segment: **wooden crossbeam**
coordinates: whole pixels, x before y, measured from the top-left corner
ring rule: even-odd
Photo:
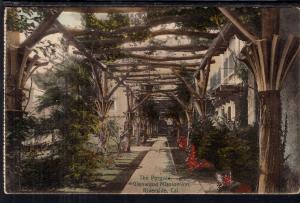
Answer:
[[[176,77],[160,77],[159,79],[159,77],[154,80],[156,81],[154,82],[169,80],[167,81],[171,80],[173,81],[175,80],[180,81],[180,79]],[[152,81],[155,79],[142,78],[126,78],[126,81]]]
[[[185,56],[171,56],[161,57],[142,54],[137,54],[130,52],[122,52],[123,56],[122,60],[127,59],[139,59],[141,62],[141,64],[146,63],[156,62],[175,61],[181,61],[190,60],[199,59],[203,58],[204,54],[196,54]],[[101,57],[102,56],[98,54],[94,54],[95,58],[96,57],[99,61]],[[79,55],[83,55],[81,52],[77,51],[73,51],[73,53]],[[184,67],[182,65],[178,67]],[[170,68],[174,68],[172,67],[170,66]]]
[[[141,60],[160,61],[170,61],[185,60],[200,59],[205,55],[201,54],[197,54],[186,56],[177,56],[179,57],[171,56],[162,57],[154,56],[144,55],[131,53],[129,52],[124,52],[126,53],[122,53],[127,57],[132,58],[142,59]]]
[[[145,69],[147,68],[133,70],[130,72],[137,73],[152,73],[157,72],[157,69],[161,69],[158,67],[154,68],[148,67],[150,68]],[[111,72],[116,73],[122,73],[127,72],[126,69],[114,69],[112,70],[111,71]],[[185,71],[191,73],[191,74],[195,72],[195,69],[185,69]],[[182,70],[178,68],[178,69],[175,70]],[[168,69],[166,68],[161,68],[163,69]]]
[[[63,8],[63,11],[66,12],[86,13],[125,13],[136,12],[134,13],[141,12],[145,12],[151,8],[147,7],[115,7],[97,6],[96,7],[92,6],[87,7],[83,7],[79,6],[81,7],[67,7]]]
[[[200,37],[210,39],[214,39],[219,34],[217,33],[201,32],[197,31],[193,31],[178,29],[164,29],[160,30],[154,30],[153,32],[151,29],[148,38],[152,38],[157,36],[168,35],[187,36]],[[105,36],[116,37],[120,35],[121,34],[91,29],[85,29],[71,28],[67,30],[75,36],[85,36],[83,35],[96,36],[100,35]],[[110,41],[106,40],[101,40],[102,44],[113,43],[117,43],[119,44],[132,42],[132,39],[128,38],[115,38]],[[52,34],[54,34],[58,32],[58,30],[52,29],[50,29],[47,33],[47,35]]]
[[[26,38],[24,42],[21,43],[20,48],[22,49],[27,48],[31,48],[45,36],[44,33],[48,31],[51,26],[56,22],[57,17],[61,14],[62,10],[63,9],[59,8],[56,13],[51,15],[52,16],[48,16],[48,18],[38,26],[36,30],[34,30],[32,34],[28,37]]]
[[[195,73],[196,78],[197,77],[200,71],[200,69],[204,69],[207,64],[209,61],[214,55],[218,50],[220,46],[221,46],[225,43],[233,36],[235,32],[234,31],[236,30],[233,24],[231,23],[227,23],[222,29],[219,34],[213,41],[209,47],[202,60],[201,61],[197,70]]]
[[[174,76],[174,74],[169,74],[163,73],[159,74],[161,73],[157,73],[153,74],[136,74],[132,75],[132,74],[127,77],[128,78],[133,78],[144,77],[148,78],[146,77],[159,77],[163,76],[161,77],[168,76]]]
[[[251,40],[254,44],[257,39],[257,37],[251,33],[250,32],[247,28],[238,18],[235,14],[226,8],[223,8],[219,7],[218,9],[238,28],[247,38]]]
[[[162,46],[164,45],[158,46],[153,45],[149,46],[145,46],[139,47],[141,46],[131,47],[122,47],[121,50],[126,51],[165,51],[182,52],[190,52],[199,51],[203,51],[208,49],[208,45],[199,45],[187,44],[187,45],[169,46]]]
[[[153,81],[132,81],[128,80],[130,81],[126,81],[126,83],[132,83],[136,84],[138,83],[140,85],[180,85],[184,83],[180,81],[175,80],[177,81],[172,80],[174,81],[155,81],[157,80]]]
[[[175,91],[176,93],[177,89],[161,89],[159,90],[134,90],[134,92],[145,93],[159,93],[174,92]]]
[[[169,62],[165,63],[151,62],[139,61],[141,62],[131,63],[114,63],[106,65],[110,68],[113,68],[127,66],[131,67],[132,66],[151,66],[168,67],[179,67],[177,68],[186,67],[195,67],[199,65],[199,63],[167,63]]]

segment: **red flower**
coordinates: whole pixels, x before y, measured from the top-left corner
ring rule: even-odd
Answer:
[[[177,138],[177,142],[178,148],[182,151],[184,151],[186,149],[187,145],[187,140],[186,136],[180,136],[178,140]]]
[[[223,185],[226,186],[230,186],[232,183],[232,179],[231,174],[227,174],[223,176]]]
[[[212,168],[214,167],[212,163],[208,162],[207,160],[203,160],[199,161],[197,159],[196,153],[196,149],[195,145],[192,145],[191,151],[190,152],[186,160],[186,164],[189,170],[190,168],[190,170],[197,169],[201,169],[199,170],[206,168]]]
[[[233,190],[233,192],[238,193],[248,193],[252,192],[252,190],[250,186],[246,184],[241,183],[238,187]]]

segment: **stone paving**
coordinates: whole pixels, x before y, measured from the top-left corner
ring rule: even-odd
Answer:
[[[182,178],[177,174],[170,148],[166,137],[161,136],[157,138],[153,138],[154,143],[142,161],[137,169],[133,174],[123,189],[122,193],[129,194],[142,194],[140,193],[149,194],[167,193],[176,194],[183,194],[181,193],[189,194],[210,193],[217,190],[217,186],[215,182],[209,181],[203,182],[198,180],[186,178]]]

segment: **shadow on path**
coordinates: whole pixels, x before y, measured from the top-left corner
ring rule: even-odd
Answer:
[[[186,167],[185,162],[185,161],[187,157],[187,152],[179,150],[178,146],[177,148],[176,137],[174,136],[168,135],[170,136],[166,136],[170,147],[172,156],[174,161],[175,169],[176,167],[176,172],[180,179],[193,179],[199,181],[202,186],[204,187],[204,191],[207,193],[216,193],[217,191],[216,181],[215,176],[215,170],[209,169],[197,170],[191,171]]]
[[[131,152],[125,153],[121,153],[119,156],[115,158],[114,163],[111,167],[99,169],[96,173],[96,177],[94,181],[88,184],[88,189],[89,187],[90,192],[105,193],[120,193],[132,175],[139,167],[141,162],[151,147],[154,141],[149,140],[144,145],[138,146],[131,146]]]

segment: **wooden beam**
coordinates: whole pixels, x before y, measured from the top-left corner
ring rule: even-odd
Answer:
[[[140,74],[128,75],[127,79],[128,78],[132,78],[141,77],[159,77],[163,76],[161,77],[168,76],[174,76],[174,74],[160,73],[162,74],[158,73],[154,73],[156,74]]]
[[[162,51],[186,52],[192,52],[199,51],[203,51],[208,49],[208,45],[199,45],[187,44],[187,45],[169,46],[156,46],[152,45],[152,46],[139,47],[135,47],[121,48],[121,50],[126,51]]]
[[[214,55],[215,53],[219,48],[221,46],[227,41],[234,35],[235,29],[234,25],[231,23],[227,23],[222,29],[219,34],[213,41],[209,47],[200,63],[198,68],[194,75],[196,77],[198,77],[200,70],[200,69],[204,69],[208,62]]]
[[[172,98],[174,98],[181,106],[185,111],[187,108],[187,106],[179,97],[172,93],[167,94]]]
[[[40,24],[33,32],[30,36],[25,39],[25,41],[20,44],[20,48],[23,49],[26,47],[29,48],[31,48],[37,43],[45,36],[44,34],[56,21],[57,17],[61,14],[62,10],[60,7],[58,10],[57,8],[57,12],[49,16],[42,22]]]
[[[163,66],[172,67],[180,67],[178,68],[185,67],[195,67],[199,65],[199,63],[164,63],[150,62],[140,61],[142,62],[130,63],[117,63],[107,64],[108,67],[111,68],[126,66],[132,67],[133,66],[154,66],[165,67]]]
[[[132,70],[132,72],[137,73],[146,73],[144,74],[154,73],[158,71],[157,69],[161,69],[176,70],[183,70],[180,68],[176,68],[160,67],[148,67],[146,68],[141,68],[134,70]],[[111,72],[117,73],[121,73],[126,72],[126,69],[112,69]],[[195,69],[185,69],[185,71],[191,73],[191,75],[194,71],[195,73]]]
[[[129,82],[134,82],[138,83],[142,82],[151,84],[151,82],[155,79],[138,79],[132,78],[128,78],[125,80],[127,84]],[[175,79],[171,80],[172,79],[166,80],[158,78],[156,78],[155,81],[156,83],[167,82],[172,83],[181,81],[179,79]]]
[[[223,8],[219,7],[218,9],[224,14],[224,16],[228,18],[240,31],[242,33],[252,42],[253,42],[254,44],[257,39],[257,37],[251,33],[248,29],[246,25],[245,25],[238,19],[237,15],[233,13],[234,12],[228,10],[227,8]]]
[[[56,21],[55,24],[56,27],[62,32],[64,37],[71,42],[72,42],[79,51],[81,53],[85,56],[92,62],[98,65],[101,70],[105,71],[109,70],[106,67],[106,65],[98,61],[90,51],[88,51],[86,47],[78,42],[71,33],[68,32],[68,31],[60,22]]]
[[[122,35],[119,33],[114,33],[91,29],[87,29],[69,28],[68,30],[74,37],[87,35],[90,36],[98,36],[100,35],[108,37],[115,37],[114,39],[100,40],[99,39],[99,43],[100,45],[119,44],[128,43],[132,42],[132,39],[128,37],[123,38],[117,38]],[[147,39],[152,38],[158,36],[167,35],[186,36],[190,36],[209,39],[214,39],[219,34],[217,33],[202,32],[196,31],[192,31],[177,29],[167,29],[169,30],[162,29],[164,30],[159,30],[151,31],[147,37]],[[52,27],[44,34],[47,35],[54,34],[59,32],[59,30]],[[142,40],[137,40],[139,41],[143,41],[146,39],[140,39]]]
[[[123,82],[127,79],[129,75],[131,70],[127,70],[129,71],[123,76],[121,76],[121,77],[117,83],[110,91],[110,94],[109,92],[105,99],[110,99],[113,94],[122,83],[123,85]]]
[[[148,100],[151,95],[152,94],[147,94],[136,106],[131,109],[131,112],[133,112],[139,107],[147,100]]]
[[[180,81],[158,81],[154,80],[156,81],[126,81],[126,83],[132,83],[140,85],[179,85],[184,84]]]
[[[67,7],[63,8],[63,11],[66,12],[86,13],[122,13],[139,12],[148,12],[146,11],[150,9],[147,7],[132,7],[128,6],[124,7],[120,7],[108,6],[110,7],[104,6],[99,6],[93,7],[91,6],[87,7],[83,7],[79,6],[81,7]]]
[[[157,76],[157,77],[156,81],[161,80],[179,80],[179,78],[177,76],[172,74],[173,75],[167,76]],[[148,78],[136,78],[132,77],[134,78],[128,78],[125,80],[132,80],[141,81],[145,80],[146,81],[150,80],[150,81],[154,79]]]
[[[181,56],[175,57],[171,56],[161,57],[152,56],[136,54],[129,52],[123,52],[123,56],[124,55],[122,59],[133,59],[131,58],[139,59],[141,62],[142,63],[161,62],[168,61],[181,61],[188,60],[201,59],[203,56],[203,54],[197,54],[186,56]],[[81,55],[86,55],[78,51],[73,51],[74,54]],[[99,59],[99,54],[95,54],[95,57]],[[142,62],[143,60],[145,62]],[[170,68],[172,68],[171,66]]]
[[[144,25],[130,26],[126,26],[119,28],[112,32],[110,33],[115,34],[127,34],[142,31],[144,31],[152,27],[158,26],[159,25],[172,23],[177,22],[184,22],[188,20],[190,20],[195,16],[187,15],[179,15],[177,16],[164,16],[149,20],[150,21],[146,21]]]
[[[163,29],[161,30],[151,31],[150,36],[151,37],[153,37],[163,35],[180,35],[189,36],[200,37],[210,39],[216,38],[215,37],[219,34],[217,33],[202,32],[198,31],[191,31],[183,29],[166,29],[168,30]]]
[[[172,92],[176,91],[175,92],[179,90],[176,89],[162,89],[158,90],[136,90],[133,92],[144,93],[161,93]]]
[[[126,52],[128,53],[124,53],[127,57],[140,59],[144,60],[157,61],[171,61],[184,60],[201,59],[203,56],[203,54],[197,54],[186,56],[176,57],[170,56],[162,57],[152,56],[142,55]]]

